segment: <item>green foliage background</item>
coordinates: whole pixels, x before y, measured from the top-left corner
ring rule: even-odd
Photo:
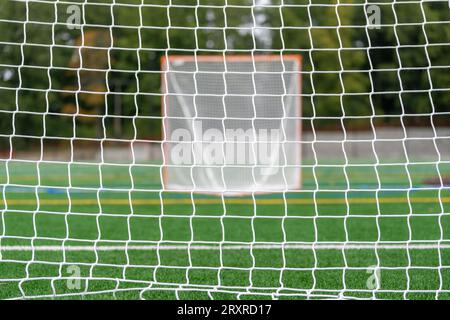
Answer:
[[[161,130],[160,111],[160,56],[168,54],[221,54],[226,49],[228,54],[254,52],[258,54],[301,53],[304,59],[302,81],[304,128],[317,130],[338,128],[355,129],[370,129],[372,125],[389,125],[448,126],[450,74],[448,67],[450,28],[450,13],[447,2],[398,2],[382,1],[380,8],[382,28],[366,29],[365,0],[343,0],[336,7],[337,0],[284,0],[282,7],[279,0],[254,1],[265,6],[252,6],[254,0],[115,0],[81,1],[20,1],[0,0],[0,147],[5,148],[10,145],[10,136],[14,134],[14,146],[21,149],[36,143],[37,136],[56,144],[62,138],[100,139],[107,138],[133,139],[159,139]],[[67,8],[76,3],[81,10],[83,28],[68,29],[66,23],[69,16]],[[119,120],[113,117],[116,98],[122,106]],[[116,122],[121,121],[121,133],[113,128]],[[87,95],[79,90],[99,92]],[[83,37],[85,49],[79,50]],[[251,27],[256,25],[253,37]]]

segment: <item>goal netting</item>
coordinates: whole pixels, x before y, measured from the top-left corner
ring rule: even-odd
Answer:
[[[170,56],[162,61],[163,74],[164,156],[165,164],[163,176],[165,189],[189,192],[214,192],[229,195],[243,193],[281,191],[300,188],[300,166],[301,152],[300,135],[301,131],[300,76],[301,56],[265,55],[216,55],[212,56]]]
[[[448,1],[292,0],[13,0],[0,2],[0,298],[217,299],[293,298],[382,299],[448,299],[450,295],[450,126],[449,13]]]

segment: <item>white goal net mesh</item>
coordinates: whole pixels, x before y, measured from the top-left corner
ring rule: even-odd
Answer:
[[[450,298],[450,78],[449,67],[450,11],[448,1],[296,0],[14,0],[0,1],[0,299],[34,298],[183,299],[267,298],[446,299]]]
[[[300,124],[301,108],[299,96],[300,82],[300,56],[250,56],[217,56],[183,57],[172,56],[164,73],[163,87],[167,86],[164,99],[164,121],[166,176],[166,189],[185,191],[214,192],[226,194],[279,191],[300,188],[300,167],[301,151],[300,134],[301,128]]]

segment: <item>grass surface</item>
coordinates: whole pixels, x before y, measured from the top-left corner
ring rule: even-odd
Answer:
[[[450,188],[424,185],[425,180],[450,174],[450,164],[375,165],[363,164],[346,166],[326,165],[315,166],[306,164],[303,170],[303,188],[297,192],[223,198],[199,194],[160,192],[160,167],[154,166],[67,164],[10,161],[0,163],[0,236],[1,255],[0,268],[0,298],[44,297],[100,299],[171,298],[242,298],[308,298],[341,296],[363,298],[450,298],[450,250],[445,246],[437,247],[437,243],[450,244]],[[379,288],[375,292],[369,288],[373,266],[379,266]],[[81,288],[70,288],[74,265],[80,269]],[[344,249],[343,244],[367,244],[364,248],[350,246]],[[282,242],[300,246],[282,248]],[[432,244],[427,248],[406,246],[412,245]],[[390,248],[380,245],[399,245]]]

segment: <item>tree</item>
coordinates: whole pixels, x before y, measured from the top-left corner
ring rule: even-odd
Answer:
[[[366,7],[354,0],[354,5],[324,6],[322,1],[303,2],[286,0],[283,7],[269,5],[279,3],[271,0],[259,1],[255,7],[243,7],[241,0],[228,0],[229,7],[197,6],[197,0],[172,1],[185,7],[161,6],[167,2],[162,0],[145,6],[84,3],[81,7],[83,27],[70,29],[66,24],[68,3],[6,1],[1,3],[0,90],[2,97],[0,101],[0,134],[8,135],[72,137],[75,130],[76,136],[98,138],[121,137],[113,130],[115,102],[120,101],[122,138],[160,138],[161,123],[157,121],[149,123],[143,116],[159,116],[161,108],[160,91],[160,56],[167,54],[186,54],[186,49],[197,54],[221,54],[226,48],[229,55],[241,50],[265,49],[268,53],[281,52],[301,52],[303,56],[303,116],[316,117],[311,123],[317,130],[329,127],[329,122],[320,118],[377,114],[376,115],[428,114],[426,117],[413,117],[416,125],[428,124],[433,110],[435,125],[448,125],[438,114],[450,111],[449,91],[432,89],[445,89],[450,80],[450,75],[445,68],[434,68],[448,64],[450,30],[437,22],[445,20],[448,9],[443,2],[380,4],[382,29],[367,28]],[[349,128],[370,128],[366,118],[347,120]],[[29,139],[15,137],[14,147],[19,148],[35,143]],[[0,143],[1,148],[9,146],[9,139],[1,138]],[[382,117],[384,122],[398,121],[398,117]]]

